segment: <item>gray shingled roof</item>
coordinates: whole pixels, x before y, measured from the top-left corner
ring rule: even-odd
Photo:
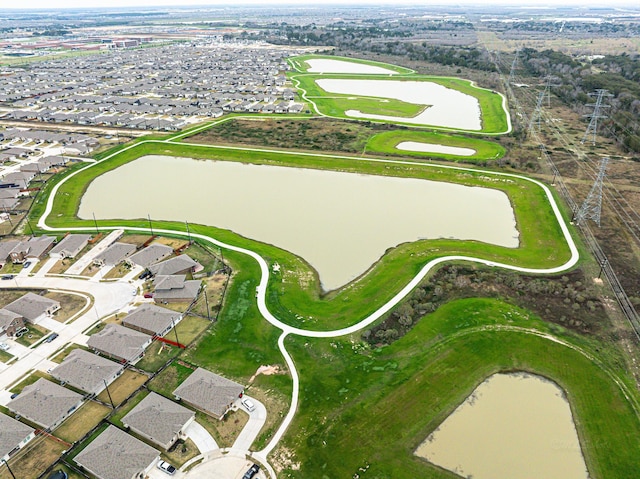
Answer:
[[[57,423],[68,414],[70,409],[78,405],[82,399],[81,395],[45,379],[40,377],[34,384],[25,387],[19,395],[7,404],[8,409],[46,428],[50,427]]]
[[[183,273],[182,275],[159,275],[155,277],[153,283],[154,283],[155,291],[164,290],[179,289],[184,287],[186,277]]]
[[[162,244],[154,243],[139,251],[129,257],[127,260],[142,267],[146,268],[165,258],[173,253],[173,248]]]
[[[104,388],[104,381],[110,381],[123,367],[122,365],[87,351],[80,349],[75,349],[65,358],[63,362],[51,371],[51,375],[59,381],[68,383],[70,385],[89,393],[94,393]]]
[[[185,254],[184,254],[150,266],[149,269],[154,275],[170,275],[181,272],[198,265],[198,263]]]
[[[144,304],[137,308],[122,320],[123,326],[139,328],[154,332],[154,334],[161,334],[174,324],[180,320],[181,313],[157,306],[153,304]]]
[[[39,257],[55,242],[56,238],[44,235],[43,236],[31,238],[25,242],[22,243],[23,246],[28,247],[27,257]]]
[[[92,237],[88,234],[69,234],[58,243],[49,253],[50,255],[63,253],[64,251],[67,255],[72,254],[70,255],[76,254],[79,248],[83,247],[86,242]]]
[[[87,343],[89,347],[106,353],[112,356],[128,360],[133,360],[143,353],[145,345],[152,337],[143,333],[115,324],[107,324],[103,330],[91,336]]]
[[[4,331],[16,318],[22,317],[22,315],[10,311],[3,308],[4,309],[0,309],[0,332]]]
[[[197,296],[202,284],[200,280],[183,281],[182,287],[177,287],[169,289],[164,289],[167,285],[167,282],[163,282],[161,285],[163,289],[158,289],[157,287],[154,291],[154,301],[171,300],[194,300]]]
[[[0,242],[0,262],[6,261],[10,252],[21,242],[18,240],[11,240],[5,241]]]
[[[176,396],[192,404],[198,408],[211,413],[219,417],[225,413],[229,405],[243,392],[244,388],[242,385],[206,370],[202,368],[198,368],[172,393]]]
[[[0,414],[0,458],[5,456],[17,446],[34,431],[34,429],[4,414]]]
[[[4,309],[11,311],[20,315],[28,320],[33,321],[47,311],[52,305],[57,305],[58,310],[61,304],[57,301],[30,292],[5,306]]]
[[[136,246],[132,244],[116,242],[111,245],[104,251],[98,255],[96,257],[94,261],[100,261],[107,265],[116,265],[122,261],[136,250]]]
[[[195,412],[184,407],[154,392],[152,392],[146,397],[122,419],[122,423],[145,436],[164,448],[168,448],[171,444],[176,436],[188,421],[195,416]]]
[[[112,424],[75,457],[74,461],[101,479],[131,479],[149,467],[159,457],[159,452],[155,449],[114,426]]]

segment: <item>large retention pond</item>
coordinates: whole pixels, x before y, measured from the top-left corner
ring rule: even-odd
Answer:
[[[414,117],[406,117],[382,115],[351,109],[346,110],[345,114],[350,117],[436,126],[467,130],[482,130],[481,111],[478,99],[472,96],[436,83],[427,81],[412,81],[365,79],[317,79],[316,84],[328,93],[352,95],[359,97],[371,97],[393,99],[425,106],[424,110]],[[344,98],[344,105],[348,107],[350,99]]]
[[[479,241],[513,248],[519,245],[514,213],[507,195],[499,190],[416,179],[367,175],[320,170],[160,156],[145,156],[106,173],[91,182],[82,198],[78,214],[83,219],[124,219],[146,218],[192,222],[228,229],[249,238],[272,244],[302,257],[317,269],[324,290],[335,289],[358,277],[380,258],[388,248],[425,238],[450,238]]]
[[[416,450],[416,454],[463,477],[478,479],[588,479],[589,475],[581,451],[570,408],[563,391],[555,384],[538,376],[522,374],[496,374],[484,381],[463,404],[456,409]]]

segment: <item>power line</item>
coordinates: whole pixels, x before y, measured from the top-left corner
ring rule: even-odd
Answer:
[[[608,116],[601,114],[600,110],[604,108],[609,108],[609,105],[604,105],[603,102],[606,97],[612,97],[613,95],[609,94],[606,89],[597,89],[595,93],[590,93],[589,96],[596,96],[596,102],[592,104],[588,104],[587,106],[593,106],[595,110],[590,114],[584,116],[590,118],[589,124],[581,141],[584,144],[590,134],[592,137],[592,142],[595,146],[596,140],[596,135],[598,124],[598,120],[606,118]]]
[[[584,220],[591,219],[600,227],[602,203],[602,189],[604,180],[606,173],[606,169],[609,159],[608,157],[604,157],[601,161],[600,167],[597,178],[588,195],[581,207],[576,216],[576,223],[579,224]]]

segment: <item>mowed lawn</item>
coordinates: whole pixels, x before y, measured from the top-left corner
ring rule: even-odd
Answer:
[[[116,407],[118,406],[148,380],[148,376],[128,369],[123,372],[121,376],[108,386],[108,392],[105,390],[100,393],[97,397],[99,400],[107,404],[110,404],[109,395],[110,393],[111,399]]]
[[[45,472],[46,469],[57,461],[62,453],[69,447],[66,444],[53,438],[43,436],[39,436],[33,440],[26,446],[12,457],[8,462],[11,469],[16,479],[35,479]],[[7,467],[3,464],[0,468],[0,479],[12,479],[11,475],[8,471]]]
[[[422,319],[408,335],[389,346],[376,349],[359,342],[357,337],[326,340],[294,338],[287,341],[301,376],[301,398],[297,416],[284,441],[284,447],[296,451],[296,458],[301,464],[300,470],[285,470],[289,477],[352,477],[362,468],[367,468],[366,477],[411,478],[450,478],[454,476],[413,455],[418,445],[487,377],[497,372],[528,371],[552,379],[565,390],[573,413],[588,468],[592,478],[635,478],[639,462],[636,445],[640,444],[640,424],[637,393],[632,385],[623,391],[613,378],[617,379],[623,387],[631,382],[621,366],[620,355],[613,347],[600,345],[600,354],[591,349],[590,342],[557,327],[552,328],[525,311],[496,300],[468,299],[450,303]],[[610,364],[598,362],[576,350],[542,336],[547,334],[581,346],[594,358],[611,357]]]
[[[55,436],[69,443],[73,443],[79,440],[96,426],[100,423],[100,421],[108,415],[111,409],[95,401],[88,401],[75,412],[59,427],[54,432]]]
[[[366,147],[367,153],[378,153],[427,158],[441,158],[451,160],[495,160],[504,156],[506,150],[498,143],[481,139],[412,130],[395,130],[376,134],[368,140]],[[414,142],[452,147],[473,149],[475,153],[469,156],[462,156],[454,154],[423,152],[417,152],[398,149],[397,146],[403,142]]]

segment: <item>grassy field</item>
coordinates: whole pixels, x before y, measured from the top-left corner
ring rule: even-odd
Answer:
[[[271,261],[284,265],[283,273],[273,278],[269,285],[268,302],[273,313],[283,320],[295,324],[301,324],[297,315],[324,319],[315,321],[313,326],[324,329],[345,325],[345,318],[352,321],[365,316],[389,299],[429,260],[447,254],[479,256],[488,260],[532,267],[550,267],[564,263],[569,257],[569,252],[544,191],[533,183],[525,180],[496,176],[486,171],[474,171],[416,163],[408,165],[366,160],[273,152],[252,152],[240,149],[210,148],[192,145],[153,142],[139,145],[109,160],[87,168],[61,187],[48,222],[50,226],[84,226],[91,230],[92,222],[74,219],[79,201],[86,186],[92,179],[105,172],[145,154],[160,154],[274,165],[329,169],[348,172],[419,178],[500,189],[508,195],[514,208],[520,236],[520,248],[513,249],[478,243],[449,240],[423,240],[393,248],[368,272],[355,283],[326,295],[320,289],[316,275],[303,260],[275,247],[249,240],[226,230],[191,224],[191,231],[206,234],[232,244],[252,249]],[[225,252],[225,257],[241,269],[247,267],[251,278],[257,278],[254,260],[241,259],[239,255]],[[100,221],[103,226],[119,225],[147,227],[147,220],[129,221]],[[184,231],[186,227],[182,223],[156,221],[155,226]],[[38,202],[32,213],[35,219],[42,210]]]
[[[426,158],[440,158],[450,160],[495,160],[504,156],[505,150],[502,146],[494,142],[472,138],[412,130],[398,130],[396,131],[382,132],[370,138],[367,143],[365,151],[369,153],[377,153]],[[399,143],[408,141],[463,148],[469,148],[475,150],[475,154],[468,156],[461,156],[453,154],[415,152],[396,149]]]
[[[306,61],[316,59],[323,59],[345,61],[384,68],[395,72],[399,74],[412,74],[414,71],[400,66],[386,63],[339,56],[329,55],[322,55],[314,54],[312,55],[302,55],[288,58],[287,60],[289,64],[299,72],[306,73],[309,67]]]
[[[42,436],[38,436],[12,457],[8,462],[15,478],[24,479],[37,479],[49,466],[57,461],[63,451],[67,449],[67,445],[52,438]],[[0,469],[0,479],[12,479],[11,475],[8,471],[4,463]]]
[[[69,443],[73,443],[79,440],[92,429],[99,424],[102,419],[108,415],[110,408],[94,401],[87,401],[59,427],[54,432],[55,436]]]
[[[108,386],[110,395],[116,407],[118,406],[148,380],[147,376],[128,369],[123,372],[121,376]],[[100,393],[97,398],[105,403],[109,404],[109,396],[106,390]]]
[[[363,75],[290,73],[290,78],[296,87],[303,91],[303,99],[313,102],[321,114],[333,117],[355,119],[346,115],[345,110],[358,110],[364,113],[402,117],[406,117],[406,121],[398,119],[397,123],[448,131],[456,131],[456,129],[434,125],[415,124],[410,118],[421,112],[428,105],[420,105],[393,99],[385,99],[347,94],[339,94],[326,92],[317,84],[317,80],[324,79],[343,79],[362,80]],[[431,76],[414,74],[391,77],[387,75],[367,75],[366,80],[397,81],[421,81],[435,83],[474,97],[478,100],[481,112],[481,131],[470,130],[469,133],[496,134],[505,134],[508,130],[508,125],[506,113],[503,106],[503,97],[496,92],[476,87],[472,82],[462,79]],[[380,120],[369,120],[365,118],[360,120],[376,122]]]
[[[297,453],[294,460],[300,467],[285,467],[286,477],[352,477],[361,468],[368,468],[365,477],[391,478],[450,478],[454,476],[414,456],[413,451],[485,378],[497,372],[529,371],[552,379],[566,390],[591,478],[633,478],[638,465],[636,450],[640,434],[638,393],[618,362],[620,355],[618,351],[599,352],[586,341],[557,326],[549,326],[526,311],[495,300],[467,299],[453,302],[424,317],[408,335],[385,348],[371,349],[357,337],[323,340],[293,338],[287,341],[301,376],[301,398],[298,414],[282,446]],[[568,346],[548,338],[567,341]]]

